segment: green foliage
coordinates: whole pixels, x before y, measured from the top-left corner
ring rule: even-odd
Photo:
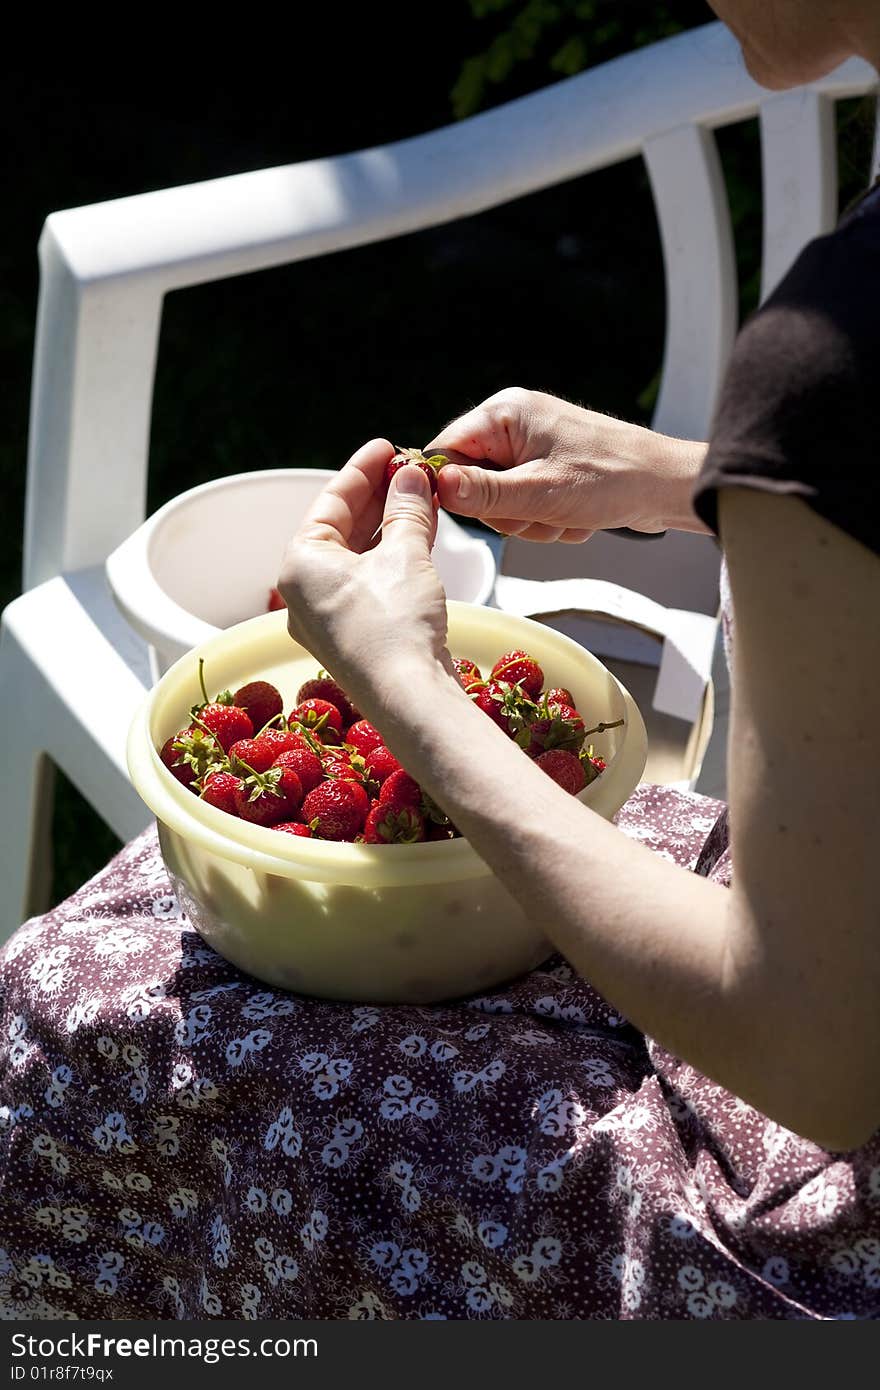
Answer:
[[[475,20],[494,22],[495,31],[482,51],[465,59],[451,96],[454,115],[458,120],[525,90],[532,90],[559,76],[567,77],[631,49],[665,38],[711,18],[702,0],[676,0],[648,5],[621,5],[618,0],[468,0]]]

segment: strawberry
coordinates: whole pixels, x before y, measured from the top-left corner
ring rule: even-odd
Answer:
[[[264,729],[259,736],[261,742],[268,742],[274,747],[276,756],[282,752],[310,746],[302,735],[286,728],[269,727]]]
[[[286,608],[286,604],[277,587],[272,586],[269,591],[268,600],[266,610],[268,612],[279,611]]]
[[[212,733],[195,725],[191,725],[166,742],[159,755],[162,761],[182,784],[196,790],[194,783],[201,783],[211,771],[226,769],[228,765],[223,748]]]
[[[345,747],[329,748],[323,761],[324,773],[328,779],[357,781],[362,784],[370,783],[368,790],[373,790],[375,785],[367,773],[364,759],[356,750]]]
[[[573,753],[559,749],[553,749],[538,756],[535,761],[537,765],[565,790],[574,795],[581,791],[588,782],[580,759]]]
[[[299,778],[292,768],[272,768],[264,774],[255,773],[243,780],[241,787],[234,792],[236,811],[241,819],[263,826],[270,827],[278,822],[291,820],[302,800],[302,786]]]
[[[321,698],[307,698],[296,706],[289,716],[288,723],[291,728],[297,725],[318,737],[323,743],[334,744],[341,742],[343,721],[342,716],[337,706]]]
[[[605,771],[607,764],[603,758],[595,756],[596,757],[590,757],[589,761],[599,774]]]
[[[482,681],[481,672],[475,663],[465,658],[454,658],[453,663],[459,682],[465,690],[476,681]]]
[[[364,719],[352,724],[347,731],[345,741],[352,746],[364,757],[375,748],[383,745],[384,741],[383,737],[370,722]]]
[[[213,702],[208,699],[204,676],[204,659],[199,659],[199,680],[204,698],[204,704],[193,706],[191,713],[195,724],[214,735],[226,753],[237,740],[252,737],[254,730],[253,723],[245,710],[236,706],[231,692],[227,691],[221,692]]]
[[[197,779],[197,771],[191,760],[187,758],[184,742],[189,733],[189,729],[184,729],[168,739],[162,747],[159,754],[160,759],[178,781],[184,786],[189,788]]]
[[[517,740],[530,757],[537,757],[544,752],[558,747],[576,754],[582,746],[585,735],[584,723],[579,713],[569,705],[542,701],[538,707],[538,718],[530,722],[525,730],[518,735]]]
[[[363,787],[358,782],[345,780],[331,780],[323,783],[309,792],[302,805],[303,820],[312,827],[320,838],[338,841],[351,840],[362,830],[369,810],[369,798]]]
[[[492,679],[513,685],[519,685],[526,695],[533,700],[538,699],[544,684],[544,674],[537,662],[525,652],[518,648],[507,653],[497,660],[492,669],[490,675]]]
[[[283,709],[282,697],[276,687],[265,681],[259,680],[247,684],[236,691],[233,696],[234,704],[245,710],[252,722],[255,731],[260,731],[273,719],[282,713]]]
[[[391,773],[402,770],[402,766],[386,746],[380,745],[371,750],[365,757],[364,762],[366,774],[371,781],[380,787]]]
[[[387,776],[381,786],[379,800],[381,804],[390,806],[396,810],[410,809],[421,811],[422,795],[420,785],[407,773],[402,769]]]
[[[233,815],[238,814],[235,798],[235,792],[241,788],[243,784],[241,778],[225,771],[217,771],[209,774],[205,779],[200,796],[202,800],[218,809]]]
[[[310,699],[322,699],[334,705],[341,713],[344,725],[348,726],[361,716],[354,710],[344,691],[325,671],[320,670],[317,677],[307,681],[300,687],[296,698],[298,704]]]
[[[542,698],[542,702],[551,703],[563,704],[576,708],[574,699],[570,692],[565,688],[559,687],[552,687],[546,691]]]
[[[274,764],[277,754],[273,741],[259,736],[255,738],[238,740],[229,750],[228,755],[231,763],[235,765],[242,764],[247,771],[261,773],[266,771]]]
[[[284,822],[271,826],[273,830],[282,832],[297,836],[313,837],[312,829],[304,823],[290,821],[292,822]]]
[[[474,703],[496,723],[502,731],[510,736],[514,736],[524,727],[527,714],[531,714],[535,707],[523,694],[521,689],[496,680],[491,680],[482,684],[473,684],[467,692]]]
[[[300,779],[303,794],[307,794],[324,779],[324,769],[320,760],[304,740],[299,740],[298,746],[287,748],[277,755],[272,766],[292,769]]]
[[[384,484],[386,491],[397,471],[408,464],[415,463],[422,469],[429,481],[432,497],[437,494],[437,473],[448,461],[445,455],[439,454],[426,457],[420,450],[407,448],[399,449],[385,467]]]
[[[424,820],[418,812],[407,807],[397,810],[387,804],[378,803],[370,809],[364,827],[363,837],[365,843],[372,844],[401,843],[412,843],[422,841],[426,838]]]

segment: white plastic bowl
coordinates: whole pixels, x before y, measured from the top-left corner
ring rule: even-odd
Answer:
[[[175,663],[149,695],[132,725],[128,743],[129,770],[135,787],[158,819],[161,849],[175,889],[192,925],[225,957],[262,980],[303,993],[352,1001],[427,1002],[487,989],[538,964],[549,952],[541,923],[530,921],[466,840],[379,846],[327,842],[290,836],[243,822],[205,803],[181,785],[161,763],[156,749],[188,722],[189,707],[200,701],[197,659],[203,655],[209,694],[261,677],[279,686],[288,710],[301,683],[315,673],[318,662],[288,637],[285,613],[261,616],[214,637]],[[582,801],[610,820],[637,785],[645,763],[647,740],[641,715],[626,690],[598,660],[566,636],[534,622],[489,608],[449,603],[449,638],[452,655],[468,656],[485,670],[505,651],[518,646],[535,654],[549,683],[569,687],[581,712],[591,723],[622,718],[626,723],[595,738],[597,749],[608,762],[607,770],[579,795]],[[487,718],[487,738],[496,736]]]
[[[275,585],[284,548],[323,486],[335,475],[329,470],[279,469],[240,474],[209,482],[180,494],[155,513],[106,560],[106,575],[117,603],[128,621],[153,649],[155,674],[160,674],[185,653],[225,628],[265,612],[270,588]],[[489,602],[497,568],[489,545],[467,534],[451,517],[441,511],[433,558],[449,598],[482,605]],[[211,543],[225,537],[220,565],[211,556]]]

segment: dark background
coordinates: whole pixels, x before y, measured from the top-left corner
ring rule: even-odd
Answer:
[[[149,509],[203,480],[253,468],[288,466],[338,467],[363,440],[378,433],[405,444],[423,444],[448,419],[505,385],[520,384],[547,390],[631,419],[649,420],[662,353],[664,304],[661,257],[650,189],[639,159],[457,223],[364,248],[172,294],[164,311],[151,436]],[[0,556],[0,605],[19,593],[29,391],[38,282],[36,248],[43,220],[54,210],[174,185],[368,147],[420,133],[526,93],[647,42],[713,18],[703,0],[619,4],[617,0],[448,0],[432,7],[388,3],[354,12],[342,7],[303,5],[275,33],[264,14],[236,18],[241,32],[202,40],[190,33],[112,36],[99,51],[80,41],[34,65],[7,60],[0,91],[7,169],[0,254],[0,478],[8,523]],[[755,305],[760,261],[760,157],[755,122],[718,134],[737,238],[742,311]],[[104,863],[118,843],[65,780],[59,777],[54,833],[56,864],[52,901],[58,901]],[[842,201],[856,193],[870,157],[870,118],[858,103],[840,111]],[[209,544],[194,563],[219,563]]]

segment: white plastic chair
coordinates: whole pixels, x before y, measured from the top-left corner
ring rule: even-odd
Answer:
[[[0,637],[0,718],[7,789],[0,828],[0,881],[3,885],[0,940],[42,902],[49,799],[45,754],[55,761],[122,839],[140,831],[149,818],[127,779],[123,746],[129,720],[149,678],[144,649],[111,607],[103,574],[105,557],[144,520],[153,380],[164,294],[172,290],[324,254],[457,219],[640,153],[646,160],[657,206],[666,270],[668,315],[663,376],[654,425],[669,433],[699,437],[707,430],[736,327],[735,271],[729,217],[712,129],[760,114],[764,166],[764,289],[773,286],[805,242],[833,225],[837,211],[832,102],[867,91],[874,74],[856,59],[809,88],[778,96],[763,92],[745,73],[736,43],[720,25],[708,25],[631,54],[463,123],[385,147],[161,191],[50,215],[39,244],[41,271],[27,478],[24,593],[5,609]],[[679,572],[694,538],[671,536],[652,545],[669,573]],[[717,558],[694,574],[692,607],[711,612]]]

